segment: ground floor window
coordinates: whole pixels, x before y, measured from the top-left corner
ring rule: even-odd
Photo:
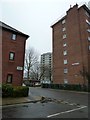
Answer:
[[[68,79],[64,79],[64,84],[68,84]]]
[[[7,83],[12,83],[13,75],[12,74],[8,74],[7,77]]]

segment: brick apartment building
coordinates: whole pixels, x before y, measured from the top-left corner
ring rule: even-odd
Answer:
[[[90,75],[90,12],[89,8],[85,5],[79,6],[76,4],[67,11],[65,16],[63,17],[51,26],[52,28],[52,32],[53,50],[53,83],[60,84],[87,84],[87,79],[80,74],[80,71],[83,72],[83,67]]]
[[[0,38],[2,38],[0,42],[0,71],[3,71],[1,72],[0,73],[1,76],[2,74],[2,83],[5,83],[15,85],[15,86],[22,85],[23,75],[24,58],[25,50],[25,46],[26,40],[29,36],[9,26],[2,22],[0,22],[0,32],[1,30]]]

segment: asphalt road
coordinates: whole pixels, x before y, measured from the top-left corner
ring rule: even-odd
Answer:
[[[30,93],[30,98],[33,94],[33,96],[44,96],[57,99],[61,99],[72,103],[73,102],[74,103],[86,105],[88,106],[88,94],[87,93],[83,93],[82,91],[82,93],[69,91],[61,90],[52,89],[42,88],[37,88],[39,87],[35,88],[31,87],[30,90],[29,95]]]
[[[36,88],[30,88],[30,94],[29,98],[32,97],[32,98],[36,96],[43,96],[47,98],[46,101],[42,102],[31,103],[23,104],[16,105],[6,106],[2,108],[2,112],[3,118],[88,118],[88,94],[84,93],[79,93],[66,91],[54,90],[50,89]],[[51,99],[51,101],[48,101],[48,99]]]

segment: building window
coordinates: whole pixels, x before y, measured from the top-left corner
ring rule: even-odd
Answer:
[[[15,58],[15,53],[14,52],[10,52],[9,55],[9,60],[14,60]]]
[[[63,37],[64,40],[66,38],[66,34],[64,34]]]
[[[67,74],[68,73],[68,69],[66,67],[64,70],[64,74]]]
[[[7,77],[7,83],[12,83],[13,74],[12,76],[12,74],[8,74]]]
[[[65,18],[62,22],[62,24],[65,24],[66,20],[65,22]]]
[[[88,37],[88,41],[90,41],[90,37]]]
[[[86,18],[86,22],[89,26],[90,24],[90,23]]]
[[[62,53],[65,55],[67,55],[67,51],[66,50]]]
[[[64,79],[64,84],[68,84],[68,80],[66,79]]]
[[[89,46],[89,51],[90,49],[90,44]]]
[[[90,34],[90,29],[88,29],[87,30]]]
[[[62,31],[66,31],[66,30],[65,26],[63,29],[62,27]]]
[[[68,45],[65,43],[64,42],[63,47],[66,47]]]
[[[86,11],[85,14],[89,17],[90,17],[89,13]]]
[[[16,34],[12,34],[12,40],[16,40]]]
[[[64,64],[67,64],[67,60],[64,60]]]

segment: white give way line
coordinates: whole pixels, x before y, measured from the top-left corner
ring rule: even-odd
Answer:
[[[88,107],[86,106],[82,106],[82,107],[70,110],[58,113],[47,116],[47,118],[48,118],[62,114],[67,113],[68,113],[82,109]]]

